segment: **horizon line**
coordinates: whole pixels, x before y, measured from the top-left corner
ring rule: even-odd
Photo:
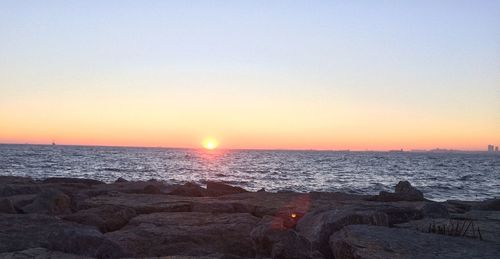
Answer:
[[[454,149],[442,148],[438,148],[428,149],[368,149],[362,150],[340,149],[322,149],[300,148],[218,148],[215,150],[228,150],[271,151],[319,151],[342,152],[412,152],[416,153],[421,152],[480,152],[491,153],[486,150],[474,150]],[[200,150],[206,150],[201,147],[197,148],[193,147],[186,147],[164,146],[145,146],[111,145],[80,144],[55,144],[55,146],[62,146],[85,147],[94,147],[137,148],[150,148],[173,149]],[[0,142],[0,145],[27,145],[50,146],[54,146],[53,144],[29,143],[4,143]]]

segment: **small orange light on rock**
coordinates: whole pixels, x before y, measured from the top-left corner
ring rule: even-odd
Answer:
[[[291,218],[296,218],[297,216],[297,214],[296,213],[292,213],[291,216]]]

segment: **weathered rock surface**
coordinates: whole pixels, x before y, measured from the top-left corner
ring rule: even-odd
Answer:
[[[233,194],[244,193],[249,192],[244,189],[239,187],[236,187],[232,186],[219,182],[208,181],[207,184],[207,194],[210,196],[219,196]]]
[[[0,199],[0,213],[4,213],[13,214],[17,213],[16,209],[15,209],[13,204],[10,199],[2,198],[4,199]]]
[[[91,179],[77,178],[57,177],[51,177],[40,181],[43,183],[57,183],[76,184],[95,185],[101,184],[105,184],[104,182],[97,180]]]
[[[11,252],[40,247],[67,253],[103,258],[118,258],[126,255],[120,247],[105,237],[95,228],[67,222],[61,220],[52,216],[37,214],[27,214],[23,215],[19,214],[0,214],[0,252]]]
[[[354,207],[346,207],[332,210],[313,212],[307,214],[298,222],[297,227],[298,232],[305,237],[311,242],[313,248],[318,250],[326,256],[331,256],[331,252],[328,245],[329,238],[334,232],[339,231],[342,227],[353,224],[365,224],[387,226],[389,225],[389,219],[387,214],[378,211]]]
[[[21,208],[23,212],[30,213],[38,213],[54,215],[61,214],[71,213],[71,201],[69,197],[61,191],[54,189],[47,189],[38,194],[38,195],[33,202]]]
[[[85,179],[57,178],[41,181],[20,177],[0,177],[0,252],[4,257],[23,258],[35,255],[41,258],[69,257],[78,255],[105,258],[158,256],[169,258],[333,258],[332,240],[351,225],[372,225],[389,226],[408,231],[416,231],[419,237],[437,236],[446,238],[450,236],[422,233],[422,225],[453,220],[474,221],[481,231],[484,241],[474,240],[474,235],[467,235],[471,240],[493,245],[498,245],[500,229],[497,200],[478,202],[452,201],[437,203],[423,199],[422,193],[406,182],[399,182],[394,193],[374,196],[329,192],[296,193],[291,191],[274,193],[265,191],[251,192],[219,182],[207,182],[207,189],[192,183],[172,185],[156,180],[134,182],[121,180],[108,184]],[[346,258],[351,258],[349,252],[364,255],[365,248],[354,245],[352,250],[344,250]],[[393,256],[390,250],[379,253],[377,246],[373,246],[375,256]],[[408,255],[402,247],[402,258],[414,256],[411,244]],[[392,247],[392,240],[383,241],[384,233],[381,229],[383,247]],[[444,247],[444,255],[461,254]],[[475,256],[474,252],[464,251],[464,256]],[[402,240],[402,244],[413,241],[412,237]],[[415,256],[427,255],[416,251]],[[10,214],[6,213],[29,213],[25,214]]]
[[[374,196],[372,200],[388,202],[395,201],[423,201],[425,200],[422,192],[417,189],[411,185],[408,181],[400,181],[395,188],[395,192],[393,193],[381,191],[378,196]]]
[[[31,248],[25,250],[12,252],[0,253],[0,258],[7,259],[34,259],[32,258],[41,259],[62,259],[60,258],[69,259],[91,259],[92,257],[83,256],[79,255],[65,253],[58,251],[54,251],[43,248]]]
[[[224,214],[200,213],[193,212],[191,213],[179,212],[177,213],[156,213],[138,216],[132,219],[128,225],[122,229],[118,231],[106,233],[105,235],[115,242],[126,248],[130,254],[137,257],[171,255],[181,255],[198,256],[216,253],[247,257],[253,257],[255,254],[250,236],[250,232],[258,222],[258,218],[246,213]]]
[[[490,199],[480,202],[475,206],[473,208],[477,210],[487,210],[500,211],[500,199]]]
[[[0,182],[0,197],[4,197],[18,195],[37,194],[41,192],[42,190],[38,185],[26,184],[1,184]]]
[[[206,194],[207,190],[198,185],[194,183],[185,183],[185,184],[174,187],[168,194],[173,195],[183,196],[194,197],[201,197],[206,196]]]
[[[275,217],[265,216],[258,225],[252,230],[251,235],[257,255],[257,257],[261,257],[284,258],[293,259],[322,258],[323,256],[320,252],[313,249],[309,240],[302,236],[294,230],[286,227],[283,218]]]
[[[94,226],[98,228],[101,232],[108,232],[117,230],[121,228],[127,224],[131,218],[135,217],[137,213],[133,209],[125,207],[112,205],[106,205],[98,207],[92,208],[85,210],[81,210],[75,213],[63,216],[62,218],[66,220],[86,225]]]
[[[434,202],[430,203],[428,203],[423,206],[422,210],[423,216],[431,218],[448,218],[450,215],[446,206],[442,204]]]
[[[363,225],[350,225],[335,233],[330,239],[330,246],[335,258],[354,258],[358,259],[379,258],[439,258],[497,258],[500,252],[500,248],[498,245],[468,238],[456,237],[441,235],[424,233],[413,230]]]

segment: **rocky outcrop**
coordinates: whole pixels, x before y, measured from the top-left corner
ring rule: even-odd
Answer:
[[[22,211],[28,213],[38,213],[54,215],[61,214],[71,213],[71,201],[69,197],[61,191],[54,189],[48,189],[43,191],[35,198],[33,202],[23,207],[22,206]]]
[[[15,209],[13,204],[9,199],[3,198],[4,199],[0,199],[0,213],[3,213],[14,214],[18,212]]]
[[[381,191],[378,196],[373,196],[372,200],[387,202],[402,201],[423,201],[425,200],[422,192],[417,189],[411,185],[408,181],[400,181],[395,188],[395,192],[393,193]]]
[[[94,185],[105,184],[104,182],[97,180],[91,179],[77,178],[57,177],[50,177],[52,178],[48,178],[41,181],[43,183],[58,183],[73,184],[77,184]]]
[[[207,194],[210,196],[218,196],[234,194],[243,193],[249,192],[245,190],[245,189],[228,185],[221,182],[217,182],[209,181],[207,183]]]
[[[65,253],[58,251],[49,250],[44,248],[31,248],[26,250],[16,251],[12,252],[0,253],[0,258],[9,259],[34,259],[32,258],[41,259],[62,259],[60,258],[69,259],[92,259],[92,257],[83,256],[79,255]]]
[[[0,253],[11,252],[40,247],[67,253],[102,258],[118,258],[127,255],[123,253],[122,248],[105,237],[95,228],[67,222],[61,220],[53,216],[37,214],[17,214],[13,215],[7,214],[0,214]]]
[[[189,182],[182,185],[179,185],[173,188],[168,194],[173,195],[181,196],[194,197],[201,197],[206,196],[206,189],[194,183],[189,183]]]
[[[373,258],[398,255],[405,257],[425,258],[428,254],[415,251],[412,245],[407,243],[418,239],[451,238],[445,235],[424,232],[430,224],[445,224],[451,220],[467,223],[474,220],[475,234],[465,233],[471,241],[492,245],[498,245],[500,229],[497,200],[481,202],[449,201],[439,203],[425,200],[420,192],[406,182],[399,182],[394,193],[373,196],[332,192],[295,193],[291,191],[274,193],[265,191],[251,192],[219,182],[207,182],[207,189],[192,183],[172,185],[156,180],[138,182],[121,180],[109,184],[70,178],[55,178],[43,181],[34,181],[28,178],[0,178],[0,253],[0,257],[16,257],[68,258],[82,256],[105,258],[138,257],[203,258],[319,258],[363,258],[373,252]],[[363,231],[371,233],[372,229],[353,231],[350,226],[359,226],[375,225],[384,227],[373,229],[376,240],[364,240]],[[470,246],[465,246],[466,251],[458,251],[456,255],[475,256]],[[395,241],[386,236],[409,233],[410,237]],[[456,253],[445,247],[439,253],[447,256]],[[422,240],[418,240],[415,247],[426,248]],[[478,227],[481,231],[482,241],[477,240]]]
[[[224,214],[177,212],[179,213],[156,213],[138,216],[132,219],[128,225],[121,230],[108,233],[105,235],[123,247],[134,257],[144,257],[177,255],[198,256],[219,253],[236,256],[249,257],[254,257],[255,253],[250,236],[250,232],[258,222],[258,218],[246,213]]]
[[[338,231],[345,226],[355,224],[365,224],[387,226],[389,225],[389,218],[385,213],[374,210],[367,210],[361,207],[343,207],[337,209],[324,211],[312,212],[307,214],[298,222],[297,227],[298,232],[310,241],[313,248],[318,250],[326,256],[331,256],[331,252],[328,245],[329,238],[334,232]]]
[[[413,230],[363,225],[350,225],[335,233],[330,239],[330,246],[335,258],[354,258],[358,259],[385,258],[468,258],[497,258],[500,251],[500,247],[497,245],[468,238],[456,237],[424,233]]]
[[[102,206],[85,210],[81,210],[75,213],[61,217],[66,220],[86,225],[94,226],[102,232],[108,232],[117,230],[121,228],[127,224],[131,218],[135,217],[137,213],[133,209],[125,207],[112,205],[106,205]]]
[[[490,199],[483,201],[474,206],[474,209],[479,210],[496,211],[500,211],[500,199]]]
[[[257,257],[263,257],[297,259],[322,258],[323,256],[319,251],[313,250],[310,241],[292,229],[286,227],[282,218],[277,217],[265,216],[261,221],[258,226],[252,230],[251,235],[257,255]]]

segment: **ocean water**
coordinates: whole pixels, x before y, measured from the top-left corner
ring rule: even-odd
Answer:
[[[160,179],[174,184],[190,181],[202,183],[208,180],[222,181],[251,190],[263,188],[270,191],[291,190],[303,192],[314,191],[340,191],[354,193],[375,194],[382,190],[391,191],[399,180],[407,180],[424,192],[425,197],[435,200],[460,199],[465,200],[478,200],[500,196],[500,154],[481,152],[462,153],[358,152],[300,151],[229,150],[211,151],[188,149],[64,146],[24,145],[0,145],[0,175],[29,176],[36,179],[51,177],[82,177],[111,182],[120,177],[132,180]]]

